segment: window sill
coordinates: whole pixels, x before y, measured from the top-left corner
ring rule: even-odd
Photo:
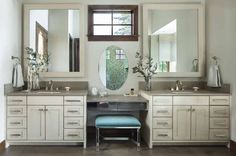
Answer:
[[[98,35],[94,36],[92,35],[88,35],[88,41],[138,41],[139,36],[138,35],[124,36],[112,36]]]

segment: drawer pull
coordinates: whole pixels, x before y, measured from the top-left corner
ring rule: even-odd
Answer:
[[[76,134],[68,134],[67,136],[72,137],[76,137],[80,135]]]
[[[39,111],[44,111],[44,109],[39,109]]]
[[[226,125],[226,123],[213,123],[216,125]]]
[[[169,135],[167,134],[158,134],[158,136],[163,137],[167,137]]]
[[[219,101],[228,101],[228,99],[213,99],[213,101],[216,101],[214,102]]]
[[[9,112],[16,113],[21,113],[23,111],[19,110],[13,110]]]
[[[23,102],[23,100],[9,100],[12,102]]]
[[[80,124],[78,122],[68,122],[69,126],[70,125]]]
[[[226,114],[226,110],[215,110],[214,112],[217,114]]]
[[[168,125],[168,122],[157,122],[157,125]]]
[[[20,137],[22,135],[20,134],[11,134],[11,136],[16,137]]]
[[[157,113],[168,113],[168,111],[166,110],[159,110],[161,111],[157,111]]]
[[[70,110],[67,112],[72,113],[78,113],[80,111],[74,110]]]
[[[217,135],[216,133],[215,137],[219,137],[224,138],[227,136],[225,135],[219,135],[221,134]]]
[[[20,125],[22,123],[20,122],[12,122],[9,124],[16,125]]]
[[[66,102],[81,102],[81,100],[66,100]]]

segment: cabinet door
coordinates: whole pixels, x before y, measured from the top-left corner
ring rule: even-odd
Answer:
[[[174,106],[173,119],[173,139],[176,140],[190,140],[190,130],[191,124],[190,126],[191,118],[191,106]]]
[[[63,106],[46,106],[46,136],[46,140],[63,140]]]
[[[44,111],[45,107],[43,106],[28,106],[28,139],[31,140],[44,140],[45,138],[45,113]]]
[[[209,106],[192,106],[192,111],[191,132],[191,139],[194,140],[208,140],[209,136]]]

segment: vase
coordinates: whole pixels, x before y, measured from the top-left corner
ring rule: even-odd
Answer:
[[[27,90],[31,91],[32,90],[38,90],[40,89],[39,80],[39,74],[33,70],[32,70],[30,68],[28,69],[27,82],[28,86],[27,84]]]
[[[145,78],[145,91],[151,91],[151,80],[148,76],[148,78]]]

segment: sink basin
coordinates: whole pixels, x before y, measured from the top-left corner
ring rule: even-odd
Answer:
[[[172,93],[177,94],[192,94],[194,92],[192,91],[172,91]]]
[[[35,93],[40,94],[57,94],[62,92],[56,91],[39,91]]]

